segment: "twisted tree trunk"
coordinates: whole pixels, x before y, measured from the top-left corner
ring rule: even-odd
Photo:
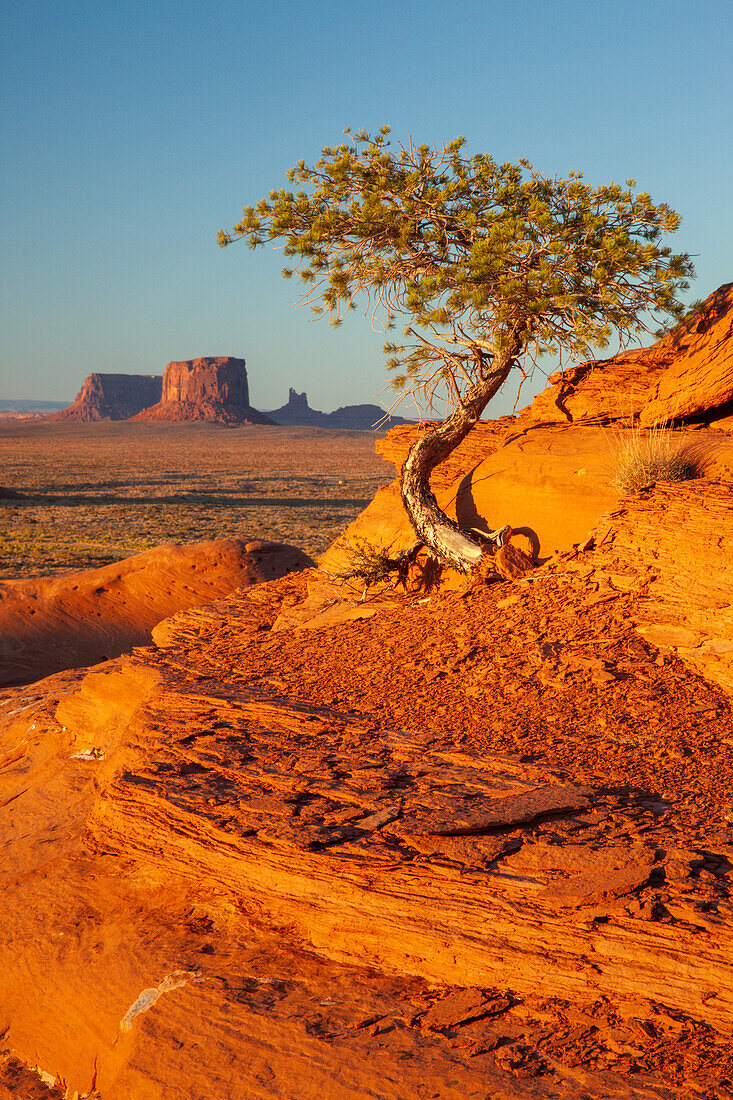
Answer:
[[[467,574],[480,560],[483,552],[481,546],[440,509],[430,485],[430,474],[467,436],[479,419],[487,404],[503,384],[515,363],[520,345],[519,339],[495,359],[488,375],[476,383],[468,390],[462,403],[439,427],[424,434],[411,446],[401,472],[401,495],[406,512],[419,539],[442,563]]]

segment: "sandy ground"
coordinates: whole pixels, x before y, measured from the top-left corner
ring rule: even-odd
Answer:
[[[27,499],[0,501],[0,579],[55,574],[109,563],[164,542],[189,542],[236,537],[267,539],[294,544],[313,556],[320,554],[371,499],[378,486],[391,479],[394,468],[374,454],[374,433],[302,428],[230,427],[208,424],[139,423],[53,424],[0,420],[0,485],[27,495]]]

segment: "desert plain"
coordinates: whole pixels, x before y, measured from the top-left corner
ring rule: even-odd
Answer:
[[[0,535],[0,578],[47,575],[104,564],[166,542],[192,542],[241,536],[287,542],[318,556],[370,500],[379,485],[391,477],[391,467],[375,454],[373,433],[300,428],[236,427],[208,423],[114,422],[70,424],[0,419],[0,484],[25,495],[19,499],[3,501]]]

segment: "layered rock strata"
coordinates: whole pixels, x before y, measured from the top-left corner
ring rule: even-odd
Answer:
[[[436,467],[431,476],[431,487],[437,492],[448,490],[458,478],[462,477],[475,466],[496,451],[509,438],[517,431],[517,418],[507,416],[496,420],[478,422],[466,437],[445,460]],[[375,447],[377,454],[392,464],[400,471],[411,446],[422,432],[433,430],[434,424],[428,423],[419,427],[414,425],[395,427],[383,437],[376,440]]]
[[[733,567],[729,530],[733,508],[733,484],[688,482],[679,484],[660,484],[620,503],[599,523],[594,539],[599,548],[596,560],[602,562],[615,589],[634,591],[638,598],[633,618],[638,630],[653,646],[676,653],[706,677],[733,694]]]
[[[607,571],[616,536],[620,556],[634,524],[619,514],[598,527],[596,548],[564,555],[524,581],[432,603],[392,599],[365,622],[333,621],[307,637],[271,632],[278,618],[302,600],[308,576],[297,574],[182,614],[155,630],[158,645],[87,673],[64,673],[0,700],[0,830],[4,895],[13,899],[0,933],[0,993],[6,1044],[20,1064],[37,1065],[67,1088],[109,1099],[202,1096],[356,1099],[375,1091],[386,1100],[417,1100],[431,1090],[442,1097],[675,1098],[705,1094],[724,1100],[719,1084],[733,1068],[733,910],[729,885],[733,836],[720,811],[733,785],[721,734],[731,713],[719,691],[631,638],[626,622],[647,596],[644,585]],[[468,716],[487,699],[502,729],[519,731],[517,752],[481,744]],[[535,691],[546,722],[566,722],[560,739],[521,721]],[[411,681],[416,658],[432,678],[427,721]],[[445,686],[466,716],[462,737],[446,731]],[[666,576],[676,568],[677,548],[662,539],[654,573]],[[398,659],[389,644],[404,632],[419,644]],[[709,535],[700,524],[689,548],[690,569]],[[361,684],[342,657],[359,652]],[[404,706],[403,723],[383,710],[384,701]],[[357,713],[345,685],[363,698]],[[706,729],[693,733],[698,707]],[[391,674],[392,691],[375,681]]]
[[[158,376],[92,373],[85,380],[72,405],[48,416],[49,420],[56,422],[88,422],[129,419],[148,407],[160,401],[162,390],[162,378]]]
[[[510,420],[478,424],[455,452],[434,471],[431,482],[441,507],[464,527],[491,531],[507,523],[520,535],[522,547],[541,559],[587,540],[600,517],[618,502],[622,493],[613,485],[627,447],[638,447],[645,437],[635,429],[585,426],[528,426]],[[398,480],[379,490],[372,501],[320,560],[323,567],[334,572],[345,567],[347,545],[359,539],[400,550],[414,542],[414,534],[401,501]],[[705,481],[733,482],[733,446],[725,435],[698,430],[668,432],[665,445],[686,455]],[[380,454],[399,465],[421,428],[398,428],[376,444]]]
[[[173,361],[167,365],[163,376],[162,395],[159,402],[139,413],[134,420],[208,421],[235,424],[272,424],[272,420],[250,406],[245,360],[232,357],[204,357],[186,361]]]
[[[528,422],[581,424],[606,421],[638,419],[643,428],[674,421],[697,420],[724,430],[733,430],[733,283],[728,283],[712,293],[695,313],[650,347],[623,352],[607,360],[592,360],[551,376],[550,386],[537,397],[522,417]]]
[[[651,904],[664,873],[655,813],[648,796],[621,797],[529,764],[441,748],[431,751],[424,741],[398,731],[370,737],[360,720],[338,722],[305,706],[267,706],[222,683],[198,681],[193,692],[167,672],[146,701],[144,722],[134,721],[118,744],[119,759],[97,769],[103,793],[88,822],[96,843],[187,881],[215,881],[277,926],[290,923],[320,953],[334,959],[421,976],[431,982],[469,987],[511,989],[514,997],[534,994],[538,976],[527,964],[527,949],[542,965],[542,994],[582,1004],[590,981],[617,1002],[643,994],[650,1001],[727,1029],[733,1020],[733,906],[718,904],[707,938],[669,925],[646,926],[624,909],[630,896],[643,908]],[[623,821],[630,839],[592,851],[581,823],[591,812],[596,829],[605,821]],[[91,733],[93,682],[87,680],[86,697],[64,703],[57,714],[66,727]],[[192,718],[206,708],[209,726],[192,738]],[[645,824],[656,834],[654,848],[643,841]],[[100,733],[102,752],[111,747]],[[684,898],[692,913],[697,901]],[[165,745],[155,734],[165,728]]]

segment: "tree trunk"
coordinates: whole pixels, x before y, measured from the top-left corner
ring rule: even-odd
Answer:
[[[517,347],[505,352],[498,361],[494,361],[491,372],[486,379],[475,383],[468,391],[462,404],[435,430],[428,431],[411,446],[401,472],[401,495],[406,512],[418,537],[440,562],[467,574],[480,560],[483,552],[478,542],[471,538],[441,510],[430,486],[430,474],[463,440],[473,428],[489,401],[503,384],[516,361]]]

